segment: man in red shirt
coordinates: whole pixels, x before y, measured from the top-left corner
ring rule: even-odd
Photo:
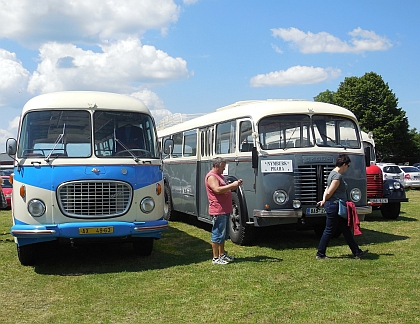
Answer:
[[[241,179],[228,184],[223,176],[223,172],[226,166],[226,162],[223,158],[217,157],[213,160],[213,169],[205,176],[205,182],[209,203],[209,213],[212,218],[213,225],[211,238],[213,255],[212,264],[226,264],[234,260],[234,258],[226,253],[224,248],[225,242],[229,237],[230,226],[229,222],[232,209],[232,196],[231,191],[237,189],[242,183]]]

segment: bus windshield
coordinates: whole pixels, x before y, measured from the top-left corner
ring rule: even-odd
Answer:
[[[67,157],[74,158],[84,158],[92,156],[92,130],[91,113],[86,110],[55,110],[32,111],[26,114],[23,120],[18,154],[19,158],[41,157],[46,159]],[[139,157],[154,158],[159,158],[159,152],[154,127],[153,119],[145,113],[105,110],[96,110],[93,114],[94,154],[98,157],[118,157],[135,158]]]
[[[293,115],[270,116],[262,119],[259,123],[259,136],[261,147],[264,150],[299,148],[318,146],[340,147],[353,148],[360,148],[360,142],[357,125],[351,120],[343,117],[326,115],[315,115],[311,117],[310,115],[297,114]]]
[[[159,153],[153,120],[149,115],[143,113],[112,111],[96,111],[94,114],[94,126],[95,154],[99,157],[130,157],[135,158],[139,157],[152,158],[159,158]]]
[[[91,131],[90,112],[83,110],[45,110],[30,112],[26,114],[23,120],[18,152],[17,153],[19,158],[39,157],[89,157],[91,154]]]

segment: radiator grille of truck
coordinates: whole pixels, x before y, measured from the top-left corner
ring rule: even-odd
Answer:
[[[127,183],[118,181],[75,181],[60,185],[57,190],[59,207],[65,216],[77,218],[99,218],[114,217],[122,215],[128,211],[132,198],[132,188]]]
[[[381,198],[382,196],[382,189],[383,185],[382,174],[367,174],[367,197],[370,198]]]
[[[300,200],[304,204],[316,204],[322,197],[324,191],[327,185],[327,179],[329,174],[335,166],[332,165],[307,165],[303,166],[300,166],[296,169],[294,169],[295,179],[294,177],[295,185],[295,197]]]

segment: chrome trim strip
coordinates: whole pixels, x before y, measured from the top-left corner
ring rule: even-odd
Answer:
[[[263,217],[261,218],[268,217],[266,218],[275,217],[295,217],[297,218],[302,217],[302,210],[300,209],[297,210],[293,209],[285,209],[283,210],[254,210],[253,212],[253,216],[256,217]]]
[[[32,230],[12,230],[12,234],[21,235],[31,235],[46,234],[51,235],[49,234],[54,234],[57,232],[54,230],[43,230],[36,229]]]

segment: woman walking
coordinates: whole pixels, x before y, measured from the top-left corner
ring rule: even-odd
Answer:
[[[321,207],[325,205],[326,215],[326,225],[317,250],[316,259],[327,259],[326,253],[326,249],[332,236],[336,231],[338,227],[344,236],[345,240],[353,254],[353,258],[359,258],[368,252],[368,250],[361,250],[355,241],[354,237],[346,220],[338,215],[339,204],[337,200],[341,199],[346,201],[347,199],[346,187],[347,185],[343,178],[342,174],[350,167],[350,157],[346,154],[340,154],[336,160],[335,168],[330,173],[327,180],[327,187],[323,196],[323,200],[318,203]]]

